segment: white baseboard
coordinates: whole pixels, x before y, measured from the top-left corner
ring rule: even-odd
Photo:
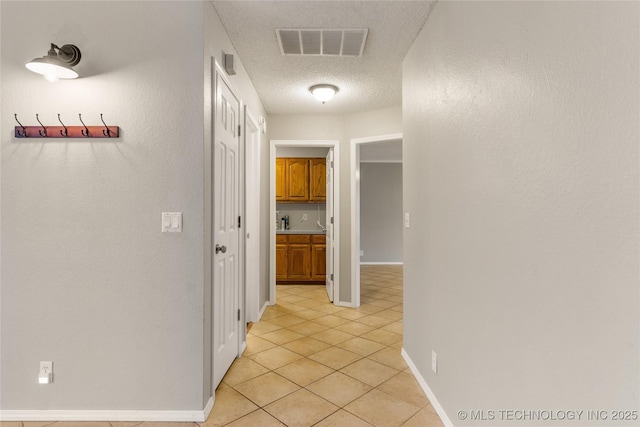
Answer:
[[[353,304],[350,302],[336,301],[335,304],[336,306],[341,307],[353,308]]]
[[[360,265],[403,265],[403,262],[360,262]]]
[[[455,427],[453,423],[447,415],[443,408],[439,403],[435,395],[429,387],[424,379],[419,372],[409,356],[406,352],[402,347],[401,354],[408,365],[411,371],[421,387],[425,393],[431,404],[441,419],[443,423],[447,427]]]
[[[263,305],[258,314],[258,318],[256,322],[257,323],[260,321],[266,309],[270,304],[270,301],[266,301]]]
[[[214,397],[212,396],[209,400],[204,410],[184,411],[140,410],[23,410],[0,410],[0,421],[117,421],[135,421],[182,422],[205,422],[213,407]]]

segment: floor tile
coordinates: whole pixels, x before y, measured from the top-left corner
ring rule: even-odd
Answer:
[[[288,327],[289,330],[299,333],[306,336],[312,335],[319,332],[329,329],[328,327],[312,321],[307,321]]]
[[[372,331],[376,329],[375,327],[361,323],[354,322],[350,322],[335,327],[334,329],[349,333],[353,335],[361,335]]]
[[[233,386],[247,381],[251,379],[269,372],[269,370],[255,361],[245,357],[240,358],[235,360],[228,372],[224,376],[222,381],[228,385]]]
[[[361,359],[361,356],[351,352],[335,347],[331,347],[327,349],[314,354],[308,357],[311,359],[337,370],[342,368]]]
[[[346,411],[341,409],[328,417],[324,419],[319,423],[313,427],[373,427],[372,425],[350,413]]]
[[[349,322],[349,320],[344,318],[329,314],[315,319],[313,321],[322,325],[332,328]]]
[[[369,315],[356,320],[356,322],[362,323],[379,328],[383,326],[385,326],[391,323],[395,320],[380,317],[376,315]]]
[[[301,323],[305,320],[301,318],[294,315],[285,315],[277,317],[276,317],[270,320],[270,323],[281,326],[282,327],[286,327],[300,323]]]
[[[320,341],[310,337],[305,337],[300,339],[293,341],[283,345],[285,348],[290,350],[303,356],[309,356],[318,352],[326,349],[332,346],[327,343]]]
[[[394,322],[392,323],[382,327],[381,329],[385,330],[401,335],[403,334],[403,323],[401,322]]]
[[[430,403],[425,394],[413,375],[401,372],[383,383],[376,388],[379,390],[392,395],[416,406],[422,409]]]
[[[215,398],[215,402],[212,410],[203,427],[211,427],[219,425],[224,425],[258,409],[258,406],[244,396],[233,389],[229,388],[221,391],[216,391]]]
[[[247,337],[247,346],[244,351],[242,355],[246,357],[253,354],[272,348],[277,345],[256,335],[248,334]]]
[[[335,372],[333,369],[307,358],[304,358],[284,366],[276,370],[275,372],[282,376],[299,385],[304,387],[321,378]]]
[[[311,426],[335,412],[340,408],[316,395],[304,389],[301,389],[277,401],[266,406],[264,409],[279,420],[289,427],[304,427]]]
[[[287,328],[283,328],[278,330],[261,335],[261,339],[262,338],[271,342],[278,345],[281,345],[294,340],[304,337],[304,335],[290,330]]]
[[[366,393],[372,389],[372,387],[344,374],[337,372],[333,373],[307,386],[306,389],[341,407],[346,405]]]
[[[390,345],[402,340],[402,335],[397,334],[386,330],[378,329],[362,335],[362,337],[375,342],[385,345]]]
[[[418,412],[420,408],[403,401],[393,396],[374,389],[343,408],[353,414],[376,426],[393,427],[399,427]]]
[[[370,354],[385,348],[385,345],[366,339],[362,337],[356,337],[336,345],[338,347],[352,352],[358,354],[362,356],[366,356]]]
[[[229,424],[225,425],[225,427],[286,427],[285,425],[269,414],[265,410],[259,409]]]
[[[402,371],[408,368],[407,364],[401,354],[400,350],[395,349],[391,347],[387,347],[379,351],[368,356],[367,358],[383,364],[399,371]]]
[[[253,402],[261,407],[289,394],[299,389],[299,386],[277,374],[271,372],[238,385],[234,387],[235,389]]]
[[[283,347],[276,347],[250,356],[250,358],[269,369],[273,370],[299,359],[301,356]]]
[[[333,329],[329,329],[324,331],[311,335],[312,338],[325,342],[329,344],[334,345],[348,340],[354,338],[354,335],[349,334],[345,332],[340,331]]]
[[[374,361],[364,358],[341,369],[341,372],[367,384],[376,387],[398,373],[398,371],[394,369]]]
[[[436,414],[430,412],[423,409],[419,411],[412,417],[401,426],[404,427],[444,427],[444,425],[440,419]]]
[[[269,321],[261,321],[258,323],[253,325],[250,330],[251,334],[260,336],[260,335],[274,331],[282,328],[281,326],[274,324]],[[274,320],[273,318],[269,320]]]

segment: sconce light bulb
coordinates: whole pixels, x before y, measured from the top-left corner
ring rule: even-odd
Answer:
[[[50,69],[52,70],[48,70],[46,74],[44,74],[44,78],[49,82],[57,82],[59,79],[58,75],[55,69]]]

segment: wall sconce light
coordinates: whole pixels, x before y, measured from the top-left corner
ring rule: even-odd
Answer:
[[[40,58],[35,58],[26,64],[26,68],[36,73],[43,75],[47,81],[53,82],[59,79],[73,79],[78,77],[78,73],[72,68],[80,62],[81,56],[80,50],[74,45],[69,44],[59,47],[52,43],[47,55]]]
[[[336,86],[328,84],[319,84],[308,88],[311,93],[316,99],[324,104],[328,101],[330,101],[339,90]]]

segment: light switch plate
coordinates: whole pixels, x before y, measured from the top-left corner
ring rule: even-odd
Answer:
[[[405,213],[404,222],[404,227],[408,229],[410,228],[410,213],[408,212]]]
[[[182,212],[162,212],[162,232],[182,232]]]

